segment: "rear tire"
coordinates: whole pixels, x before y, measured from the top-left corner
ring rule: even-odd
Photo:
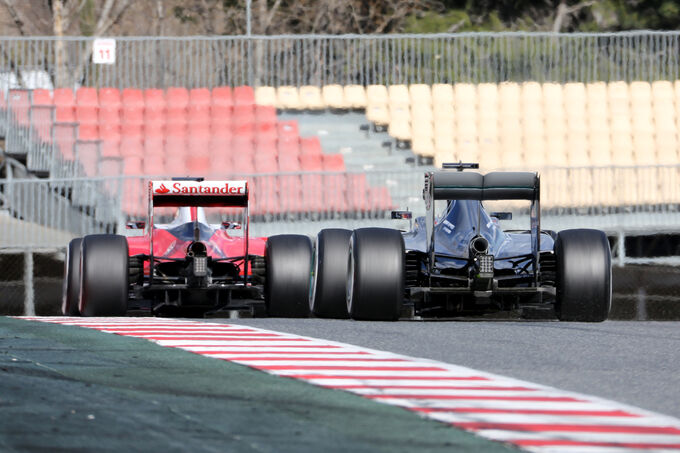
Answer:
[[[318,235],[314,258],[314,276],[313,285],[310,297],[310,309],[315,316],[325,318],[348,319],[349,315],[347,308],[347,298],[346,294],[347,284],[347,269],[349,257],[349,243],[353,232],[345,229],[324,229]]]
[[[67,248],[65,263],[65,273],[63,285],[62,314],[66,316],[80,316],[79,306],[80,286],[81,275],[80,274],[80,266],[82,238],[76,238],[71,240]]]
[[[265,247],[265,275],[264,296],[268,315],[275,317],[290,317],[297,318],[309,316],[309,297],[311,277],[312,243],[308,236],[301,235],[277,235],[268,238]]]
[[[122,316],[126,314],[129,288],[128,275],[128,244],[125,237],[118,235],[109,235],[103,234],[85,236],[82,241],[81,264],[80,313],[84,316]]]
[[[347,284],[347,305],[349,314],[353,319],[394,321],[399,319],[404,296],[405,274],[404,259],[405,253],[403,237],[399,231],[385,228],[362,228],[354,231],[350,241],[349,262]]]
[[[559,232],[555,244],[556,267],[557,273],[557,294],[555,306],[555,311],[558,319],[562,321],[595,322],[601,322],[607,319],[611,305],[611,253],[607,237],[602,231],[587,229],[575,229]]]

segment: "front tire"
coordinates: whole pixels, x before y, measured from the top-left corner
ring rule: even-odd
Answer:
[[[347,269],[349,257],[349,243],[353,232],[345,229],[324,229],[318,234],[315,252],[314,278],[312,291],[310,297],[310,309],[315,316],[325,318],[348,319],[349,315],[347,308],[347,298],[346,294],[347,282]]]
[[[555,311],[558,319],[562,321],[593,322],[601,322],[607,319],[611,306],[611,253],[607,237],[602,231],[587,229],[575,229],[559,232],[555,244],[555,251],[557,270],[557,294],[555,306]]]
[[[349,314],[353,319],[394,321],[399,319],[404,296],[405,274],[404,260],[405,252],[403,237],[399,231],[385,228],[362,228],[354,231],[350,241],[350,245],[347,287],[347,305]]]
[[[80,266],[82,238],[76,238],[71,240],[67,248],[65,263],[65,273],[63,285],[62,314],[66,316],[80,316],[79,305],[80,288],[81,282]]]
[[[128,253],[128,244],[125,236],[101,234],[84,236],[82,243],[81,262],[80,313],[84,316],[122,316],[126,314],[129,288]]]
[[[309,316],[309,299],[312,252],[312,245],[309,237],[302,235],[276,235],[268,238],[265,247],[265,279],[264,296],[268,315],[276,317],[288,317],[297,318]]]

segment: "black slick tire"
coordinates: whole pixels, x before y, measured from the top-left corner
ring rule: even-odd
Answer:
[[[275,317],[289,317],[296,318],[309,316],[309,297],[311,277],[312,243],[308,236],[301,235],[276,235],[268,238],[265,247],[265,275],[264,296],[268,315]]]
[[[602,231],[589,229],[574,229],[559,232],[555,244],[556,269],[557,273],[557,290],[555,310],[558,319],[562,321],[591,322],[601,322],[607,319],[611,306],[611,253],[607,237]]]
[[[347,284],[347,305],[350,316],[354,319],[392,321],[398,320],[400,314],[404,296],[405,275],[404,258],[405,254],[403,237],[399,231],[385,228],[362,228],[354,231],[350,241],[349,262]]]
[[[324,318],[349,319],[346,294],[347,284],[347,269],[349,257],[349,244],[352,234],[352,230],[340,229],[325,229],[318,233],[314,257],[314,277],[312,289],[310,296],[310,309],[315,316]]]
[[[76,238],[71,240],[67,248],[65,262],[65,272],[63,284],[62,314],[68,316],[80,316],[79,306],[80,286],[80,265],[82,238]]]
[[[82,243],[80,302],[79,311],[84,316],[124,316],[127,310],[128,293],[129,287],[128,279],[129,275],[128,266],[128,245],[125,237],[118,235],[109,235],[104,234],[84,236]]]

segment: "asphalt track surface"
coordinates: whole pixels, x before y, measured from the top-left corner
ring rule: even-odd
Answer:
[[[154,345],[144,340],[116,337],[83,329],[0,318],[0,413],[5,421],[0,426],[0,451],[72,450],[158,450],[161,445],[164,451],[444,451],[503,451],[504,445],[487,442],[439,423],[425,421],[400,409],[376,404],[347,394],[271,376],[241,366]],[[371,323],[349,321],[262,319],[212,321],[246,325],[332,340],[457,364],[623,402],[668,415],[678,416],[680,323],[609,322],[602,324],[564,324],[553,322],[425,322]]]
[[[609,321],[600,324],[520,321],[424,322],[398,322],[394,323],[309,319],[244,319],[240,320],[214,320],[210,321],[245,325],[337,341],[411,356],[431,359],[525,380],[566,390],[597,396],[680,418],[680,322],[641,322]]]

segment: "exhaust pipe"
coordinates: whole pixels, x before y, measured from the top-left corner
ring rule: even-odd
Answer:
[[[486,255],[489,249],[489,244],[488,240],[481,236],[477,236],[470,241],[469,249],[472,256]]]

